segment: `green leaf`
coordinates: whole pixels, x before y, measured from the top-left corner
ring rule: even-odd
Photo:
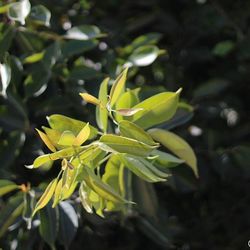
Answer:
[[[38,24],[43,25],[48,27],[50,26],[51,12],[45,6],[41,5],[36,5],[31,8],[31,11],[29,17],[30,19]]]
[[[63,180],[61,179],[60,179],[57,184],[54,195],[54,199],[53,201],[52,208],[56,207],[56,206],[59,202],[60,200],[61,202],[62,194],[62,184]]]
[[[160,151],[158,150],[154,150],[152,153],[152,155],[158,156],[152,161],[161,167],[166,168],[171,168],[176,166],[180,164],[185,162],[185,161],[174,156],[165,152]]]
[[[40,223],[39,228],[39,232],[43,240],[53,248],[54,246],[57,235],[58,225],[58,217],[57,210],[52,208],[51,205],[51,203],[49,203],[45,208],[39,211]]]
[[[7,5],[0,6],[0,14],[6,13],[8,10],[11,4],[5,4]]]
[[[51,199],[55,191],[57,184],[58,179],[57,181],[57,179],[53,179],[49,184],[45,190],[43,194],[38,201],[33,212],[32,217],[34,216],[36,212],[46,206]]]
[[[82,129],[82,128],[86,126],[86,123],[75,119],[70,118],[66,116],[57,114],[55,114],[48,117],[47,118],[48,121],[51,128],[56,130],[62,133],[63,132],[66,130],[72,131],[76,137]],[[89,139],[93,139],[97,134],[97,129],[90,125],[90,134]]]
[[[11,20],[20,22],[23,26],[25,24],[25,20],[26,18],[29,14],[31,9],[31,5],[29,1],[30,0],[20,0],[19,2],[13,3],[9,6],[8,12],[8,16]]]
[[[131,156],[125,155],[119,155],[120,157],[120,159],[125,166],[126,167],[136,175],[146,181],[151,182],[157,182],[166,181],[165,179],[159,176],[158,176],[149,169],[147,165],[143,164],[145,163],[141,161],[137,158]]]
[[[107,79],[104,79],[100,86],[98,99],[101,101],[102,105],[100,105],[96,106],[96,120],[99,128],[103,130],[106,134],[108,126],[108,112],[106,108],[106,107],[108,100],[108,86],[109,78],[105,78]]]
[[[65,38],[69,39],[80,40],[88,40],[101,37],[104,35],[102,34],[101,34],[100,30],[97,26],[91,25],[80,25],[82,26],[77,26],[72,28],[68,30],[65,36]]]
[[[90,103],[96,105],[100,105],[101,101],[100,103],[100,100],[93,96],[87,93],[80,93],[79,95],[82,97],[85,102]]]
[[[30,64],[35,63],[42,60],[44,56],[44,52],[45,53],[43,50],[42,52],[36,53],[31,55],[27,57],[23,60],[23,63]]]
[[[83,168],[83,178],[86,183],[92,190],[105,199],[115,203],[123,203],[127,201],[122,197],[112,188],[108,185],[106,184],[96,175],[87,167]]]
[[[128,69],[129,68],[125,68],[122,72],[116,79],[112,86],[110,93],[110,107],[112,108],[114,106],[116,102],[124,91],[127,75]]]
[[[82,181],[79,189],[79,195],[83,208],[87,211],[85,212],[92,213],[93,213],[92,204],[89,198],[89,189],[86,184],[85,181]]]
[[[59,242],[63,244],[65,248],[66,249],[70,249],[70,245],[74,238],[76,234],[78,227],[78,217],[76,212],[72,205],[68,202],[64,201],[59,203],[59,227],[58,238]]]
[[[123,109],[129,109],[133,107],[134,106],[139,103],[138,93],[139,89],[134,89],[136,90],[131,90],[127,91],[121,95],[119,99],[117,101],[115,105],[116,110]],[[116,120],[119,122],[122,120],[126,119],[130,120],[130,117],[124,117],[118,113],[115,113]]]
[[[157,146],[151,146],[137,140],[129,138],[116,135],[108,134],[107,135],[103,135],[100,139],[100,142],[104,144],[113,150],[120,153],[126,153],[139,156],[146,156]]]
[[[235,44],[234,42],[230,40],[225,40],[227,41],[221,41],[215,45],[212,51],[214,55],[218,56],[223,57],[227,55],[235,48]]]
[[[145,45],[134,50],[133,53],[129,56],[128,60],[135,66],[139,66],[139,67],[143,66],[147,66],[153,63],[158,56],[160,52],[160,51],[157,46],[151,45]]]
[[[15,35],[15,31],[14,27],[13,27],[9,25],[5,31],[2,35],[0,39],[0,59],[2,60],[5,53],[6,52],[8,51],[12,44],[13,39]]]
[[[181,90],[180,88],[177,92],[164,92],[153,96],[149,98],[134,106],[133,108],[141,108],[144,110],[143,111],[136,113],[133,117],[132,121],[143,128],[146,129],[151,127],[162,123],[172,118],[176,111],[178,106],[179,97]]]
[[[73,145],[75,140],[76,140],[76,138],[73,132],[69,131],[70,130],[65,130],[61,135],[61,136],[58,142],[57,143],[58,145],[67,146],[71,146]]]
[[[84,127],[79,133],[76,138],[74,142],[74,145],[80,146],[81,145],[88,139],[90,134],[90,130],[89,123],[87,123]]]
[[[154,142],[151,136],[140,127],[137,125],[131,122],[124,120],[119,123],[119,129],[122,136],[134,139],[138,141],[142,142],[151,146],[156,146],[159,144],[155,142]]]
[[[2,238],[14,221],[20,216],[21,216],[24,206],[23,200],[23,196],[20,192],[16,195],[11,197],[6,205],[2,207],[0,215],[0,238]]]
[[[153,137],[153,139],[159,142],[168,149],[182,159],[186,161],[184,162],[191,167],[194,172],[196,176],[198,176],[197,161],[195,154],[193,150],[187,142],[182,139],[182,138],[171,132],[160,129],[151,129],[147,132]]]
[[[0,179],[0,197],[14,190],[20,189],[18,188],[20,187],[13,182],[8,180],[7,180]]]
[[[11,78],[11,68],[6,64],[1,64],[0,62],[0,95],[1,95],[6,98],[7,97],[7,93],[6,92],[10,82]]]
[[[37,129],[36,130],[38,133],[40,137],[47,147],[53,152],[57,151],[56,150],[56,149],[53,144],[49,139],[46,134],[41,131]]]

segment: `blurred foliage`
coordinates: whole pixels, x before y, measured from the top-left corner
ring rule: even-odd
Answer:
[[[175,177],[166,184],[156,184],[155,189],[139,182],[134,184],[138,191],[138,210],[122,220],[116,213],[105,220],[84,214],[70,203],[63,204],[56,213],[65,218],[64,224],[60,226],[59,236],[66,247],[71,239],[75,238],[69,249],[80,249],[84,246],[89,249],[168,249],[170,240],[178,249],[220,249],[224,250],[247,249],[250,232],[249,206],[250,200],[248,192],[250,176],[249,166],[250,140],[249,84],[250,35],[249,31],[250,3],[246,1],[219,0],[185,0],[167,1],[155,0],[121,1],[59,0],[33,0],[31,4],[31,15],[25,20],[26,24],[22,26],[18,23],[14,24],[6,14],[1,14],[0,35],[0,63],[9,66],[1,68],[0,127],[0,142],[1,178],[7,178],[19,184],[30,182],[35,187],[46,180],[50,181],[59,169],[46,166],[38,173],[24,168],[25,164],[30,163],[45,150],[34,132],[34,127],[40,127],[45,121],[44,117],[54,113],[58,113],[94,123],[94,109],[88,105],[83,105],[77,93],[86,91],[97,97],[100,81],[109,74],[113,80],[123,64],[131,65],[128,87],[142,87],[141,96],[145,98],[165,90],[176,91],[181,85],[184,90],[181,97],[193,104],[195,116],[187,108],[179,109],[175,118],[161,127],[173,130],[188,140],[197,153],[200,177],[198,182],[189,170],[181,166],[173,170]],[[28,231],[20,220],[13,220],[8,234],[2,239],[0,244],[3,249],[46,249],[46,245],[36,230]],[[20,197],[13,191],[13,195],[1,198],[2,218],[12,211],[19,211]],[[10,83],[7,76],[3,80],[2,73],[12,71]],[[53,211],[44,211],[45,217],[54,218]],[[1,1],[0,13],[4,12],[2,6],[11,1]],[[78,225],[75,220],[78,214],[82,214]],[[48,26],[49,15],[46,10],[51,12],[50,26]],[[94,25],[90,30],[84,25]],[[72,234],[78,226],[77,235]],[[73,33],[71,27],[78,27]],[[72,32],[78,39],[72,39]],[[31,193],[27,199],[32,199]]]

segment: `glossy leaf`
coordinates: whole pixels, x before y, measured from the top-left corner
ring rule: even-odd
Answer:
[[[176,111],[178,106],[179,96],[181,89],[180,89],[176,92],[164,92],[153,96],[149,98],[134,106],[133,108],[141,108],[144,110],[134,115],[132,121],[143,128],[146,129],[151,127],[162,123],[172,118]]]
[[[182,159],[186,161],[184,162],[191,167],[194,172],[196,176],[198,176],[197,161],[195,154],[193,150],[187,142],[177,135],[171,132],[160,129],[152,129],[148,131],[149,133],[153,138],[155,140],[159,142],[168,149]]]
[[[50,26],[51,12],[45,6],[41,5],[36,5],[31,8],[30,16],[29,17],[30,19],[38,24],[43,25],[48,27]]]
[[[67,146],[72,146],[76,140],[76,138],[74,134],[72,134],[74,133],[68,130],[67,130],[62,133],[60,138],[58,142],[57,143],[58,145]]]
[[[6,98],[7,97],[7,93],[6,92],[10,82],[11,78],[11,68],[6,64],[1,64],[0,62],[0,95],[1,95]]]
[[[108,126],[108,112],[106,108],[106,107],[108,100],[108,86],[109,78],[105,78],[107,79],[104,79],[100,86],[99,95],[98,97],[102,105],[97,105],[96,108],[96,120],[99,128],[103,130],[106,134]]]
[[[54,247],[55,241],[57,236],[58,224],[58,220],[57,209],[53,209],[51,206],[51,203],[49,203],[45,208],[39,211],[40,223],[39,228],[39,232],[43,240],[52,247]]]
[[[14,3],[13,3],[9,6],[8,13],[8,17],[12,20],[20,22],[23,26],[25,24],[25,20],[26,18],[29,14],[31,9],[31,5],[29,1],[30,0],[21,0],[21,1]]]
[[[100,138],[100,142],[101,142],[112,149],[113,150],[120,153],[126,153],[139,156],[146,156],[157,146],[151,146],[137,140],[129,138],[116,135],[106,134],[108,135],[104,135]]]
[[[79,195],[83,208],[87,211],[85,212],[92,213],[93,213],[92,204],[89,198],[89,193],[88,191],[89,189],[86,184],[85,181],[82,181],[79,189]]]
[[[100,30],[97,26],[91,25],[83,25],[75,27],[74,27],[68,30],[65,36],[65,38],[69,39],[80,40],[87,40],[97,38],[103,36],[100,31]]]
[[[121,115],[124,116],[131,116],[137,113],[138,112],[144,110],[141,108],[132,108],[128,109],[117,109],[116,112]]]
[[[57,179],[55,179],[51,181],[40,198],[37,203],[33,212],[32,217],[34,216],[36,212],[44,207],[48,204],[52,197],[55,191],[57,184]]]
[[[63,244],[66,249],[69,249],[70,245],[74,238],[77,232],[78,226],[78,217],[76,212],[74,208],[69,202],[65,201],[61,202],[58,207],[59,207],[59,225],[58,238],[59,242]]]
[[[128,68],[125,68],[122,72],[116,79],[112,86],[110,93],[110,104],[111,108],[113,107],[118,99],[124,91],[127,75]]]

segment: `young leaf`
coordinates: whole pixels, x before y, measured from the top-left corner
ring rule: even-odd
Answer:
[[[46,206],[52,197],[56,188],[57,184],[57,179],[53,179],[49,184],[45,190],[43,194],[38,201],[32,214],[32,218],[34,216],[36,212]]]
[[[47,147],[53,152],[57,151],[56,150],[56,149],[53,144],[49,139],[46,134],[41,131],[37,129],[36,130],[38,133],[40,137]]]
[[[141,108],[132,108],[128,109],[117,109],[116,112],[121,115],[124,116],[131,116],[137,113],[138,112],[144,110]]]
[[[101,129],[106,133],[107,132],[108,122],[108,112],[106,108],[106,105],[108,101],[108,86],[109,78],[106,78],[101,84],[100,86],[99,95],[98,97],[101,102],[103,106],[99,105],[96,106],[96,120],[99,127]]]
[[[23,61],[24,65],[25,63],[30,64],[35,63],[42,60],[44,56],[44,52],[45,53],[43,50],[42,52],[36,53],[29,56],[24,59]]]
[[[55,114],[48,117],[47,118],[48,121],[51,128],[58,131],[62,133],[66,130],[72,131],[76,137],[82,129],[86,124],[87,123],[74,119],[70,118],[66,116],[57,114]],[[90,134],[89,139],[93,139],[97,134],[98,133],[97,129],[92,126],[90,126]]]
[[[165,181],[165,179],[161,177],[158,176],[149,169],[148,166],[147,166],[137,158],[131,157],[133,156],[123,155],[119,155],[120,159],[127,168],[135,174],[146,181],[151,182],[158,182]]]
[[[14,183],[14,182],[7,180],[0,179],[0,197],[14,190],[19,189],[19,186]]]
[[[193,150],[187,142],[182,139],[182,138],[171,132],[160,129],[150,129],[148,132],[153,138],[154,139],[159,142],[168,149],[182,159],[185,160],[186,164],[190,166],[194,172],[196,176],[198,176],[197,161],[195,154]]]
[[[41,166],[49,161],[51,161],[50,154],[45,154],[43,155],[42,155],[38,157],[34,160],[33,164],[29,166],[26,166],[26,167],[31,169],[32,168],[37,168]]]
[[[60,179],[57,184],[54,195],[54,199],[53,201],[52,208],[56,207],[56,206],[59,202],[61,200],[62,194],[62,179]]]
[[[87,93],[80,93],[79,95],[88,103],[90,103],[96,105],[100,105],[101,102],[95,97]]]
[[[83,144],[88,138],[90,134],[90,130],[89,123],[87,123],[84,127],[79,133],[75,139],[73,143],[73,145],[75,145],[79,146]]]
[[[76,139],[75,135],[72,132],[68,130],[67,130],[62,133],[60,138],[58,142],[57,143],[58,145],[67,146],[72,146],[74,143]]]
[[[115,105],[116,110],[123,109],[130,109],[134,106],[139,103],[138,93],[140,89],[138,88],[134,90],[129,90],[122,94],[118,100],[117,101]],[[124,117],[118,113],[115,113],[116,120],[119,122],[122,120],[126,119],[130,120],[130,117]]]
[[[154,141],[151,136],[140,127],[137,125],[131,122],[124,120],[119,123],[119,129],[121,133],[122,136],[134,139],[138,141],[142,142],[151,146],[156,146],[159,144],[155,142]]]
[[[113,150],[120,153],[126,153],[139,156],[146,156],[157,146],[151,146],[137,140],[125,137],[120,136],[116,135],[108,134],[102,136],[99,141],[107,146]]]
[[[172,118],[175,113],[177,109],[181,89],[180,89],[176,92],[164,92],[153,96],[149,98],[134,106],[133,108],[140,108],[144,109],[140,112],[136,113],[133,117],[132,121],[143,128],[146,129],[164,122]]]
[[[125,68],[122,72],[117,78],[112,86],[110,93],[110,104],[111,108],[112,108],[120,96],[124,91],[125,84],[127,75],[128,68]]]

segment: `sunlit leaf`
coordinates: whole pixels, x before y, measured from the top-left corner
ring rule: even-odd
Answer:
[[[194,172],[196,176],[198,176],[197,161],[196,157],[193,150],[187,142],[177,135],[171,132],[160,129],[151,129],[147,132],[153,137],[153,139],[159,142],[168,149],[182,159],[185,160],[186,164],[190,166]]]
[[[108,134],[107,135],[103,135],[100,139],[100,141],[112,149],[120,153],[126,153],[139,156],[146,156],[157,146],[151,146],[139,141],[129,138],[116,135]]]
[[[164,92],[153,96],[141,102],[133,107],[134,108],[142,108],[143,110],[139,112],[134,115],[132,121],[143,128],[146,129],[158,124],[162,123],[172,118],[175,113],[177,109],[181,89],[180,89],[176,92]]]
[[[85,142],[89,137],[90,133],[90,129],[89,124],[88,122],[85,126],[79,133],[75,139],[73,143],[74,145],[78,145],[79,146]]]
[[[44,51],[37,53],[31,55],[27,57],[23,60],[23,63],[32,64],[30,63],[35,63],[42,60],[44,56]]]
[[[119,123],[119,129],[121,133],[122,136],[131,138],[149,145],[154,146],[158,145],[147,132],[145,132],[142,128],[135,124],[131,122],[127,121],[124,120]]]
[[[37,129],[36,130],[38,133],[40,137],[47,147],[53,152],[57,151],[56,150],[56,149],[53,144],[49,139],[46,134],[41,131]]]
[[[35,208],[33,212],[32,217],[34,216],[36,212],[46,206],[51,199],[55,191],[57,184],[58,179],[57,181],[57,179],[53,179],[49,184],[40,198],[36,204]]]
[[[107,79],[104,79],[100,86],[99,95],[98,97],[102,105],[97,105],[96,108],[96,120],[99,127],[101,129],[105,132],[107,132],[108,124],[108,112],[106,108],[106,107],[108,100],[108,86],[109,78],[105,78]]]
[[[138,112],[144,110],[141,108],[131,108],[127,109],[117,109],[116,112],[121,115],[124,116],[131,116],[137,113]]]
[[[90,103],[96,105],[100,105],[101,102],[95,97],[87,93],[80,93],[79,95],[88,103]]]
[[[58,204],[61,199],[62,195],[62,179],[60,179],[57,184],[54,194],[54,197],[52,206],[53,208]]]
[[[88,189],[89,189],[86,184],[85,181],[82,181],[79,189],[79,195],[83,208],[89,213],[93,213],[92,205],[90,199],[89,201],[89,196]]]
[[[111,108],[113,107],[118,99],[124,91],[126,80],[127,76],[128,68],[125,68],[122,72],[116,79],[112,86],[110,93],[110,104]]]
[[[57,143],[58,145],[67,146],[72,146],[74,143],[76,139],[75,135],[72,132],[68,130],[67,130],[62,133],[60,138],[58,142]]]
[[[6,91],[9,85],[11,78],[11,68],[6,64],[1,64],[0,62],[0,95],[1,95],[6,98],[7,96]]]
[[[91,25],[82,25],[80,26],[74,27],[68,30],[65,36],[65,38],[69,39],[80,40],[87,40],[96,38],[104,36],[101,34],[100,30],[97,26]]]

